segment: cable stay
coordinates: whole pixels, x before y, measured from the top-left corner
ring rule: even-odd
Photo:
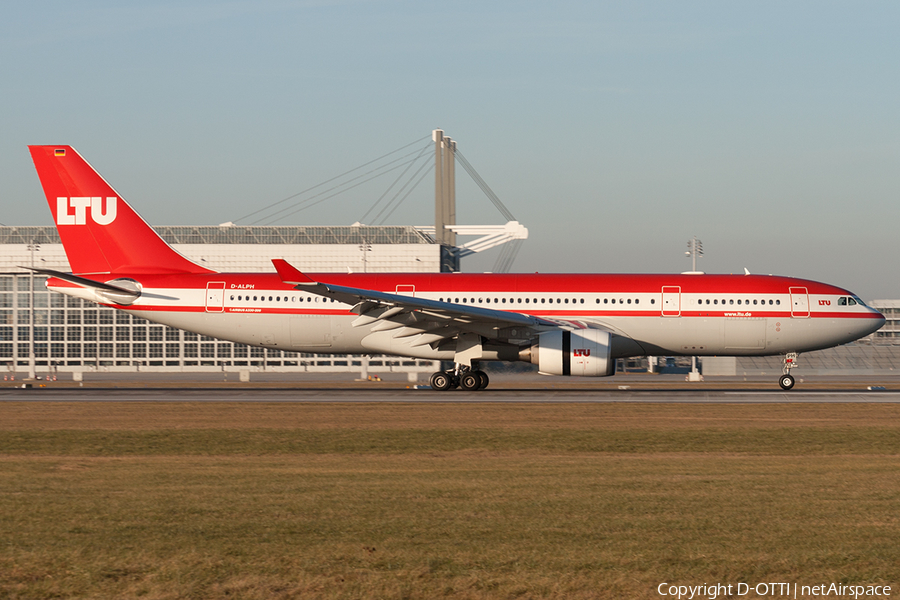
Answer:
[[[402,187],[395,196],[382,210],[375,218],[378,225],[384,225],[387,220],[395,211],[418,186],[426,176],[433,172],[435,166],[426,160],[407,182],[404,187],[408,186],[416,177],[421,171],[421,176],[411,185],[406,193],[401,197],[399,196],[403,191]],[[386,215],[378,222],[378,217],[389,207],[391,208]],[[390,203],[394,203],[392,207]],[[399,197],[399,200],[395,201]]]
[[[312,206],[319,204],[322,201],[311,202],[330,192],[339,190],[325,198],[328,199],[396,170],[416,161],[418,157],[408,158],[417,152],[411,152],[354,177],[346,180],[309,197],[298,201],[266,216],[261,217],[255,221],[251,225],[266,221],[270,224],[275,220],[294,214]],[[401,162],[390,168],[387,167],[407,158],[406,162]]]
[[[278,201],[253,211],[235,220],[234,223],[238,223],[258,214],[268,211],[282,204],[309,192],[317,189],[327,184],[338,180],[365,167],[376,163],[411,146],[418,144],[430,138],[430,136],[425,136],[414,141],[347,171],[304,190],[291,195]],[[387,163],[387,165],[420,152],[420,150],[417,150]],[[283,211],[278,211],[272,215],[258,219],[254,224],[278,214]],[[286,208],[289,209],[305,201],[305,199]],[[368,172],[370,173],[376,171],[385,166],[385,164]],[[335,189],[345,184],[340,184],[322,193]]]
[[[257,224],[265,220],[268,222],[263,225],[271,224],[274,220],[286,218],[313,206],[320,204],[325,201],[371,181],[403,167],[406,163],[402,163],[389,169],[376,173],[381,167],[368,172],[341,184],[340,184],[295,204],[282,209],[270,216],[264,217],[251,224]],[[333,190],[339,190],[312,203],[311,201]],[[352,185],[348,185],[350,183],[373,173],[375,174]],[[414,159],[408,162],[414,162]]]
[[[467,172],[495,206],[508,221],[514,221],[516,220],[512,213],[508,210],[496,194],[491,189],[470,163],[466,159],[458,148],[454,151],[456,157]]]
[[[359,222],[365,222],[368,217],[378,206],[388,194],[401,180],[409,171],[418,159],[425,157],[429,157],[430,146],[425,146],[416,158],[409,162],[406,169],[399,175],[358,221]],[[422,169],[426,166],[432,166],[429,160],[426,160],[396,193],[385,205],[373,219],[373,224],[377,221],[382,214],[397,198]],[[392,208],[390,212],[387,216],[394,212]],[[413,186],[413,190],[418,183],[418,182]],[[406,196],[402,197],[405,201]]]
[[[457,147],[454,154],[457,160],[508,222],[502,226],[481,226],[473,227],[447,226],[460,235],[480,235],[482,236],[460,247],[459,252],[459,258],[497,246],[502,246],[500,253],[495,262],[492,271],[496,273],[504,273],[509,272],[522,246],[522,242],[527,239],[528,233],[527,229],[518,222],[512,213],[502,202],[471,164]]]
[[[505,273],[509,272],[522,245],[523,239],[519,238],[510,241],[504,245],[499,256],[495,262],[492,272],[499,273]]]

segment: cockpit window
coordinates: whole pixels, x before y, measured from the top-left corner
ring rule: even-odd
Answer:
[[[866,306],[864,302],[860,298],[853,296],[855,297],[840,297],[838,300],[838,305],[841,306],[856,306],[854,305]]]

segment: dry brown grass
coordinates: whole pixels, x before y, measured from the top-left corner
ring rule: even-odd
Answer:
[[[638,429],[671,430],[722,428],[735,429],[869,427],[896,426],[900,421],[900,404],[703,404],[699,405],[635,403],[535,404],[361,404],[279,403],[263,404],[232,402],[215,403],[107,402],[0,402],[0,430],[44,429],[152,430],[157,429],[410,429],[515,429],[539,427],[551,429],[606,430]]]
[[[0,407],[0,597],[5,598],[432,598],[650,598],[659,583],[770,581],[900,583],[900,415],[894,405],[387,405],[4,403]]]

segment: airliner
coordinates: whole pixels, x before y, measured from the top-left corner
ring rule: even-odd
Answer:
[[[483,390],[490,381],[479,365],[488,361],[523,361],[537,365],[540,373],[561,376],[602,377],[614,375],[617,358],[647,356],[784,356],[780,388],[793,389],[798,354],[848,343],[878,330],[886,319],[847,289],[813,281],[782,276],[681,274],[622,274],[304,273],[281,258],[272,258],[273,273],[222,273],[194,263],[170,247],[71,145],[29,147],[72,272],[43,269],[49,289],[127,312],[147,320],[217,338],[260,347],[307,353],[364,354],[374,353],[453,362],[453,369],[434,373],[429,380],[433,390]]]

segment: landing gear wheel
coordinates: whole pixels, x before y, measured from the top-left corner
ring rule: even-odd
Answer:
[[[433,390],[440,391],[447,391],[451,386],[452,382],[451,378],[447,373],[441,372],[436,372],[431,376],[430,383]]]
[[[481,382],[478,389],[484,389],[488,386],[489,382],[489,376],[483,371],[479,370],[474,372],[479,376]]]
[[[460,375],[460,387],[467,391],[477,391],[481,386],[481,378],[478,374],[478,372],[472,371]]]
[[[792,389],[795,384],[795,379],[791,374],[786,374],[781,376],[779,380],[779,384],[782,389],[786,391]]]

